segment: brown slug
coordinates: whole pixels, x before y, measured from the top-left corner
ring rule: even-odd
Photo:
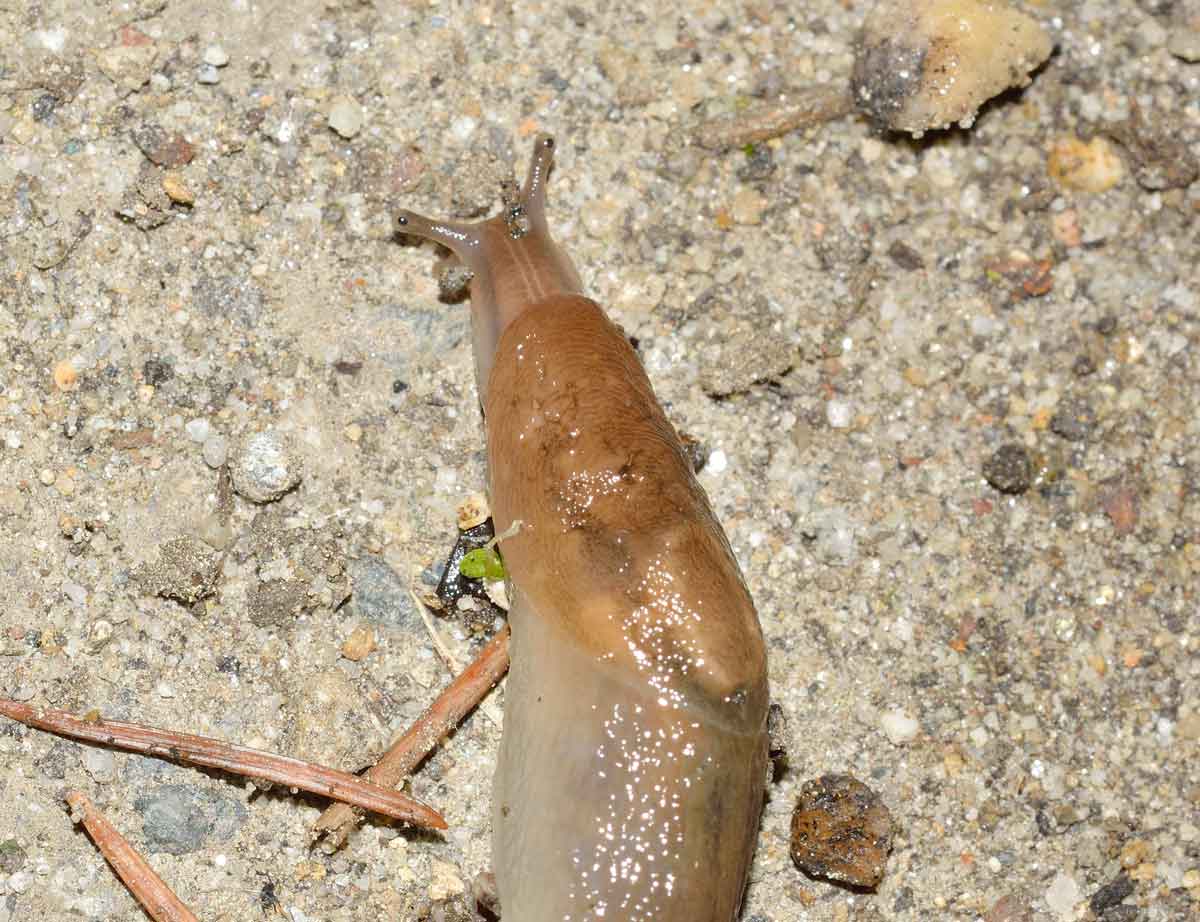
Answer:
[[[637,356],[623,333],[583,291],[578,273],[548,233],[544,202],[555,142],[538,138],[526,182],[498,216],[475,225],[436,221],[403,211],[398,230],[445,245],[473,272],[470,294],[477,380],[487,430],[490,501],[510,585],[511,667],[504,698],[504,728],[493,793],[493,859],[503,916],[509,922],[730,922],[737,916],[756,840],[766,774],[768,701],[765,648],[756,612],[731,549]]]

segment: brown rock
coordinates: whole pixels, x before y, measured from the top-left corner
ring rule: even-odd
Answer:
[[[806,783],[802,789],[791,822],[791,855],[797,866],[806,873],[855,886],[873,889],[882,881],[887,856],[891,848],[893,831],[891,814],[873,791],[850,775],[825,775]]]

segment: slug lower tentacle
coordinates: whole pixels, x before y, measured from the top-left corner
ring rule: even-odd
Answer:
[[[471,225],[436,222],[407,212],[398,219],[401,231],[434,240],[450,248],[472,271],[471,297],[477,377],[488,435],[489,489],[497,533],[514,532],[500,544],[511,582],[511,668],[505,695],[505,724],[493,795],[493,857],[503,914],[511,922],[731,922],[738,912],[756,837],[766,773],[768,708],[765,649],[757,616],[727,540],[631,345],[596,303],[582,296],[578,273],[549,236],[543,207],[554,142],[539,137],[526,185],[497,218]]]

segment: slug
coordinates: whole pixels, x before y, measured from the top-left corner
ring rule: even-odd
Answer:
[[[398,231],[444,245],[471,271],[470,296],[476,376],[486,426],[490,501],[510,586],[511,665],[504,698],[504,724],[492,800],[493,863],[503,918],[512,922],[732,922],[739,910],[757,835],[766,777],[768,700],[765,648],[757,614],[729,544],[635,353],[623,332],[583,290],[578,272],[548,234],[545,208],[554,139],[538,137],[526,181],[498,216],[474,225],[432,220],[407,211],[398,214]]]

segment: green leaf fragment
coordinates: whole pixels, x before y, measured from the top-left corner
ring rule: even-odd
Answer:
[[[475,579],[485,578],[489,580],[499,580],[505,578],[505,571],[498,553],[493,548],[479,548],[468,552],[462,557],[459,563],[459,570],[462,575],[468,578]]]

